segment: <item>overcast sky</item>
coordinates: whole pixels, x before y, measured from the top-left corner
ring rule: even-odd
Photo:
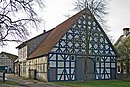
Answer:
[[[107,25],[108,24],[110,32],[109,34],[112,35],[114,40],[116,41],[119,37],[119,36],[123,34],[123,33],[122,29],[127,27],[130,28],[130,9],[129,11],[130,7],[130,0],[112,0],[108,6],[109,8],[108,13],[109,11],[109,15],[107,17],[108,21]],[[41,14],[43,18],[45,21],[45,29],[47,30],[49,30],[53,28],[62,22],[68,18],[63,15],[71,14],[69,15],[75,14],[75,12],[70,11],[74,8],[74,4],[73,6],[75,0],[46,0],[46,4],[47,6]],[[19,45],[15,43],[13,43],[8,46],[9,47],[5,47],[1,49],[0,48],[0,52],[3,51],[9,52],[10,53],[17,54],[17,49],[14,48]],[[33,37],[41,33],[44,29],[43,26],[38,32],[32,31],[32,33],[31,37]]]

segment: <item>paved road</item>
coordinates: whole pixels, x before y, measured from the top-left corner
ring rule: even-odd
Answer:
[[[20,77],[12,75],[13,74],[6,74],[7,79],[11,81],[13,81],[19,83],[19,85],[15,86],[17,85],[10,85],[4,84],[0,84],[0,87],[68,87],[66,86],[56,85],[49,83],[42,82],[35,80],[24,79]]]

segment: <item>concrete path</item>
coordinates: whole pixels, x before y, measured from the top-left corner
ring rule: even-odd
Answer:
[[[36,80],[34,80],[24,79],[18,76],[14,76],[13,74],[6,74],[7,80],[16,82],[20,85],[10,85],[4,84],[0,84],[0,87],[66,87],[68,86],[55,85],[56,84],[47,83]]]

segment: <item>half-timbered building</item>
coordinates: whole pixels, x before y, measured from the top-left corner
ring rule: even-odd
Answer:
[[[129,76],[130,70],[130,65],[129,67],[130,61],[130,50],[129,52],[130,46],[130,28],[123,28],[123,35],[121,35],[114,45],[119,53],[120,56],[119,57],[117,60],[117,69],[118,77],[119,77],[124,74],[124,75],[126,78],[125,74],[128,74]]]
[[[1,52],[0,55],[0,71],[6,71],[8,73],[13,73],[14,71],[14,61],[19,57],[15,55],[10,53],[5,52]]]
[[[88,80],[92,80],[97,79],[97,80],[104,79],[116,79],[116,52],[112,44],[102,28],[95,18],[89,11],[89,10],[84,9],[57,26],[53,29],[40,35],[40,37],[38,36],[30,40],[23,43],[17,47],[19,51],[19,55],[21,62],[20,62],[22,69],[20,72],[22,77],[23,76],[24,76],[36,79],[41,79],[47,81],[67,81],[84,80],[87,73],[87,78]],[[25,54],[27,55],[23,63],[22,52],[26,52]],[[26,47],[26,51],[21,51],[20,53],[20,50],[24,48],[25,47]]]

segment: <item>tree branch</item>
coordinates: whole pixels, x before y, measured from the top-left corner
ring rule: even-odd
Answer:
[[[39,23],[42,22],[39,20],[41,20],[38,16],[35,10],[34,11],[34,6],[37,5],[40,7],[44,6],[43,1],[44,0],[0,0],[0,5],[1,3],[0,8],[0,45],[4,45],[7,43],[5,42],[10,42],[14,41],[17,42],[25,40],[29,35],[29,29],[30,27],[37,28]],[[23,13],[24,16],[22,17],[17,16],[21,13]]]

